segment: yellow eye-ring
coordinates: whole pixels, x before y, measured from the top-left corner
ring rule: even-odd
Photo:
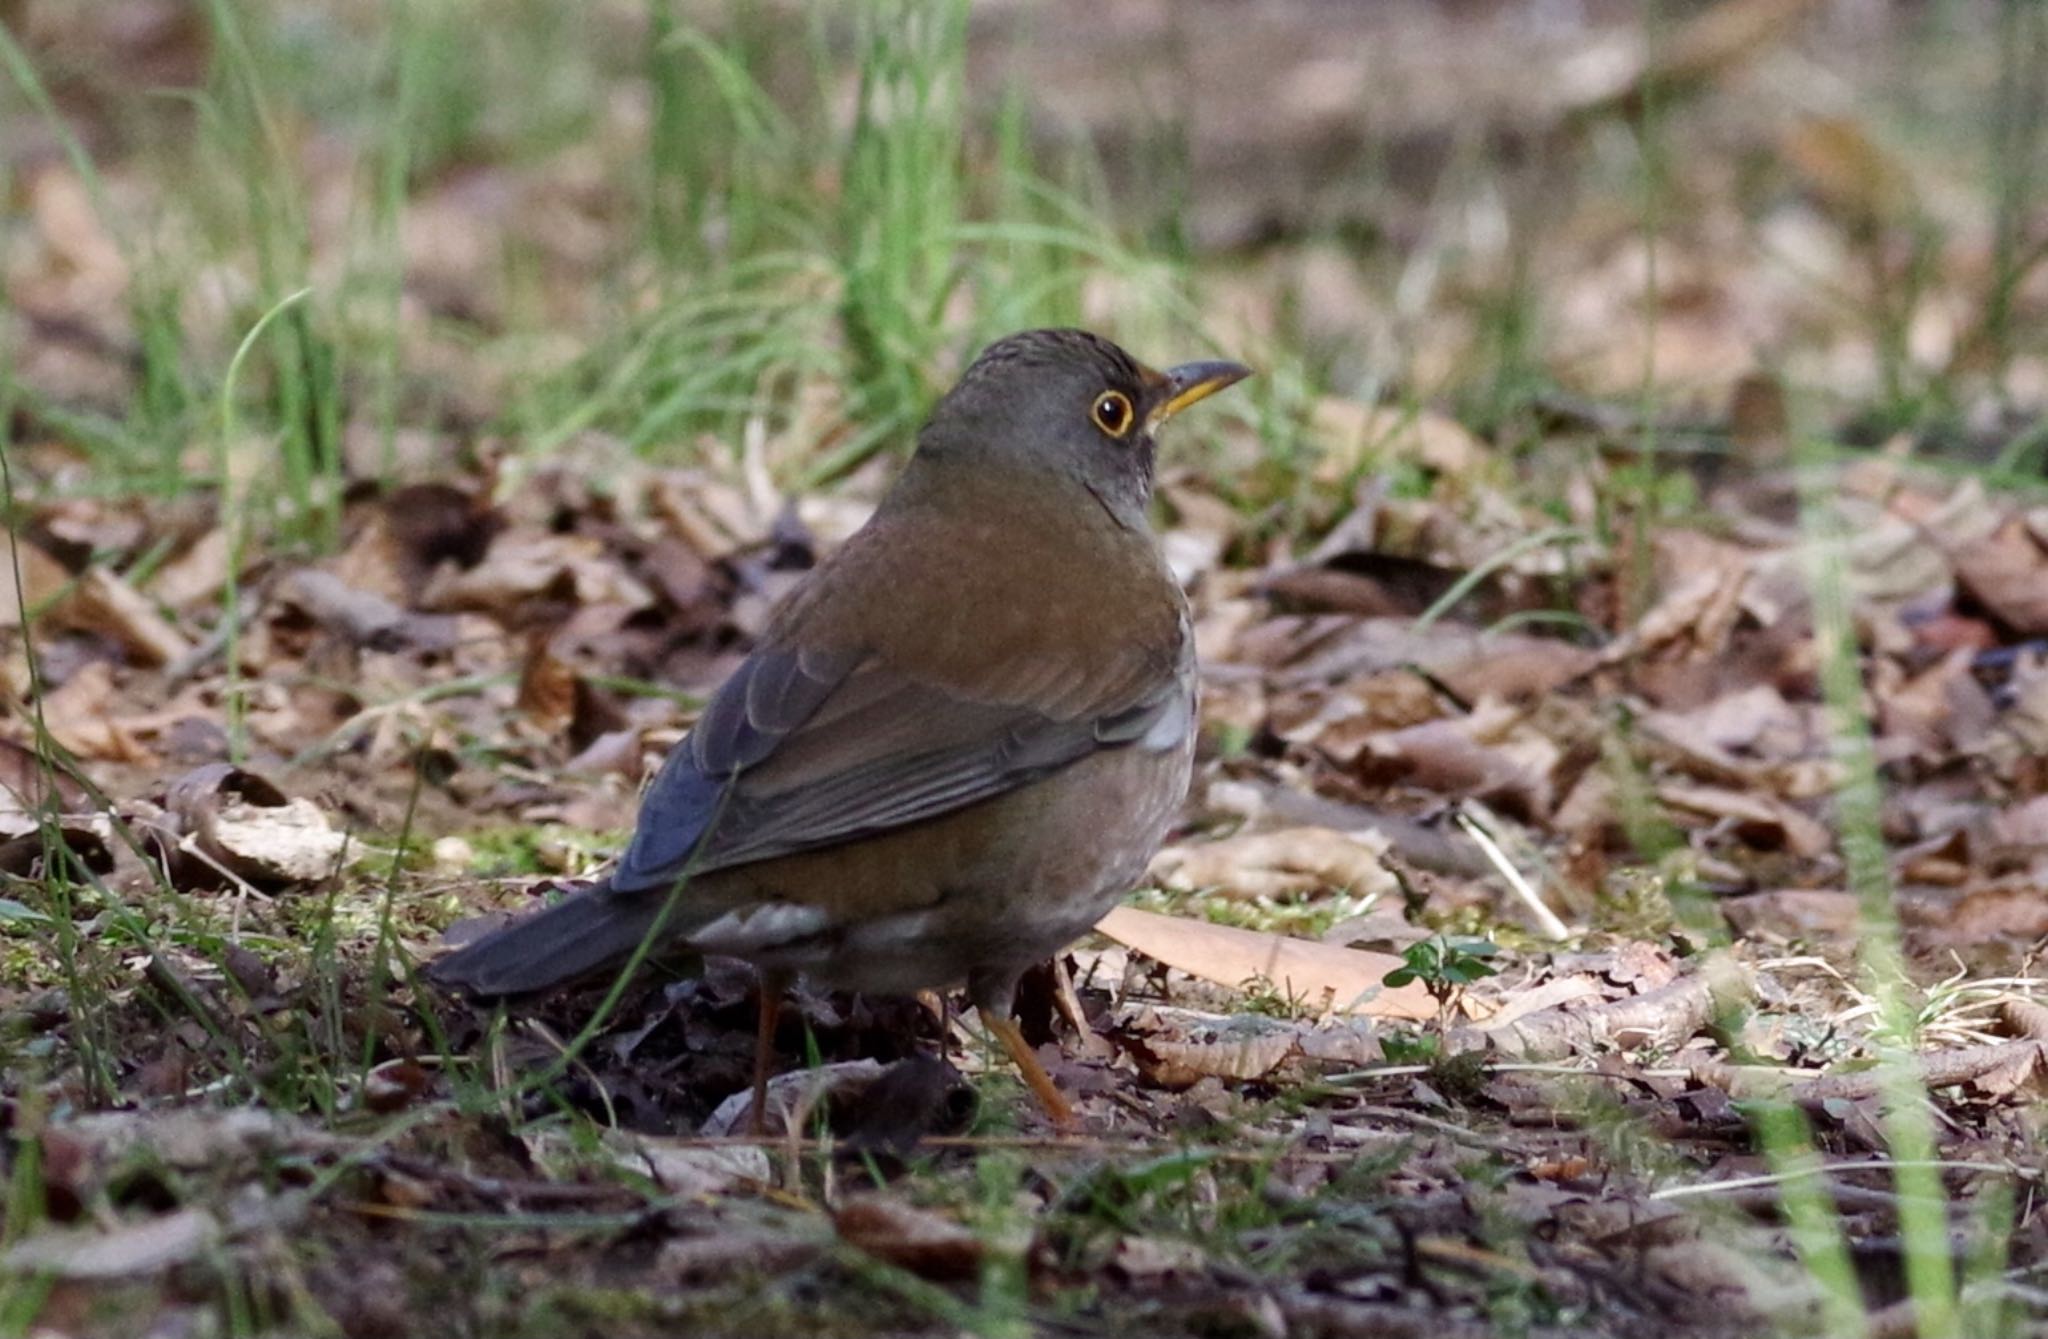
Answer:
[[[1096,426],[1112,438],[1122,438],[1128,433],[1134,420],[1134,412],[1130,401],[1123,393],[1113,390],[1106,390],[1098,396],[1092,407],[1091,413]]]

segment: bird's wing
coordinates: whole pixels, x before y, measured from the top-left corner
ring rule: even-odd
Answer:
[[[1192,660],[1185,641],[1159,657],[1133,653],[1090,667],[1053,658],[1008,666],[1001,680],[969,692],[898,667],[872,653],[803,651],[771,645],[757,650],[716,694],[695,729],[676,746],[645,798],[636,832],[609,885],[618,894],[666,888],[685,872],[704,872],[830,845],[930,819],[1027,784],[1104,748],[1178,748],[1193,727]]]

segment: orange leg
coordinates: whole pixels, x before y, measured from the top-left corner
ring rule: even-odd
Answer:
[[[978,1010],[984,1026],[997,1038],[1056,1127],[1064,1131],[1076,1129],[1079,1123],[1076,1113],[1054,1084],[1026,1041],[1014,1019],[983,1006]]]
[[[784,973],[765,971],[758,973],[757,1036],[749,1125],[750,1133],[758,1137],[766,1133],[767,1088],[774,1061],[774,1041],[788,978]]]

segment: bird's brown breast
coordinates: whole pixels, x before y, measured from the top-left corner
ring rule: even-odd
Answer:
[[[1187,607],[1150,534],[1124,530],[1101,513],[1079,488],[1029,487],[999,471],[950,468],[957,473],[909,485],[798,591],[772,622],[765,640],[820,649],[868,652],[908,675],[975,700],[1031,707],[1057,719],[1140,692],[1144,683],[1180,672],[1189,653]]]

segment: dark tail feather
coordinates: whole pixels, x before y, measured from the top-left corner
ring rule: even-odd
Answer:
[[[529,994],[549,990],[625,962],[653,925],[662,905],[660,898],[631,898],[585,890],[555,905],[523,918],[431,963],[426,970],[427,977],[441,987],[488,997]]]

